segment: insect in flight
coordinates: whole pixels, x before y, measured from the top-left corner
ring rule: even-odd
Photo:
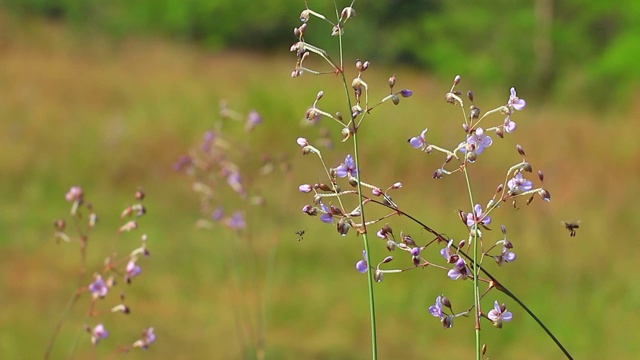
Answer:
[[[295,233],[298,237],[298,241],[304,240],[303,239],[305,232],[305,230],[298,230],[300,231],[296,231]]]
[[[576,236],[576,229],[580,228],[580,222],[582,221],[573,221],[569,222],[567,221],[563,221],[561,222],[570,233],[571,238]]]

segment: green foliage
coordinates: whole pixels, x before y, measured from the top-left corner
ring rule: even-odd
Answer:
[[[414,2],[388,1],[360,1],[354,4],[359,14],[367,13],[354,21],[347,36],[357,37],[356,45],[349,50],[354,56],[375,59],[379,62],[411,64],[448,79],[453,73],[472,74],[477,81],[490,82],[500,89],[517,83],[519,89],[536,90],[544,97],[559,95],[562,100],[583,100],[589,93],[592,100],[609,100],[599,95],[599,89],[616,84],[618,100],[623,101],[640,76],[633,62],[639,52],[638,46],[640,5],[632,0],[617,2],[615,7],[606,2],[531,0],[515,3],[505,0],[459,1],[454,2],[430,0]],[[299,23],[295,15],[304,8],[304,1],[281,0],[256,3],[251,0],[114,0],[107,2],[95,0],[0,0],[15,14],[39,14],[47,17],[58,18],[114,34],[141,33],[161,34],[180,39],[198,42],[213,49],[234,48],[284,51],[295,39],[290,30]],[[543,31],[545,5],[550,11],[550,33]],[[540,41],[549,43],[552,49],[547,62],[540,47]],[[324,48],[334,46],[328,37],[321,37],[316,44]],[[324,12],[331,20],[333,3],[327,0]]]

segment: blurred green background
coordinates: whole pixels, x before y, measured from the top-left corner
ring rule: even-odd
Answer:
[[[81,185],[102,219],[90,238],[87,281],[113,251],[124,255],[138,245],[141,233],[147,233],[152,257],[142,262],[143,274],[130,286],[119,284],[115,291],[125,290],[132,315],[87,318],[87,299],[81,300],[65,319],[51,358],[68,358],[76,343],[75,358],[94,356],[82,326],[103,321],[113,335],[98,346],[97,358],[119,358],[118,346],[131,343],[146,326],[155,326],[158,340],[147,353],[133,351],[130,358],[254,358],[262,347],[268,359],[365,359],[369,357],[369,324],[365,277],[353,270],[363,245],[352,233],[342,239],[333,228],[299,212],[311,199],[296,188],[324,177],[316,158],[301,156],[295,140],[299,135],[315,140],[326,127],[338,145],[323,152],[328,165],[336,166],[352,148],[338,141],[340,129],[324,119],[319,127],[304,127],[304,114],[319,90],[324,90],[323,110],[347,112],[339,79],[333,76],[289,78],[296,57],[288,52],[304,1],[204,1],[84,1],[4,0],[0,2],[0,157],[4,177],[0,210],[0,305],[0,356],[7,359],[41,358],[66,303],[75,290],[80,257],[76,244],[55,244],[52,221],[67,216],[70,204],[63,199],[70,186]],[[552,202],[501,208],[494,216],[494,229],[506,223],[519,260],[503,268],[488,267],[544,320],[577,359],[633,358],[638,351],[640,293],[632,265],[640,254],[634,235],[637,231],[639,151],[637,125],[639,5],[629,0],[610,5],[601,2],[546,0],[515,3],[507,1],[368,1],[356,2],[357,17],[348,22],[345,38],[347,78],[355,76],[352,65],[356,57],[373,61],[365,75],[373,100],[387,95],[387,77],[396,72],[399,88],[411,88],[415,95],[396,106],[378,107],[361,130],[364,181],[385,187],[398,180],[406,185],[393,198],[402,208],[453,238],[463,238],[466,231],[457,218],[457,210],[469,207],[460,176],[436,182],[430,176],[444,159],[419,153],[405,143],[427,126],[431,142],[450,147],[462,140],[460,110],[441,101],[455,74],[463,74],[461,90],[474,89],[477,105],[485,111],[506,102],[510,85],[528,102],[527,110],[517,113],[518,131],[495,143],[472,169],[478,198],[489,199],[508,166],[518,161],[515,144],[522,144],[534,168],[544,170]],[[252,157],[242,160],[250,166],[266,152],[291,170],[249,179],[267,199],[264,206],[247,209],[249,229],[243,238],[227,231],[202,231],[194,226],[200,216],[199,199],[188,177],[172,170],[172,164],[202,139],[218,118],[220,100],[243,115],[256,108],[265,121],[251,136]],[[473,351],[473,320],[458,318],[453,329],[444,330],[427,311],[438,295],[446,292],[458,309],[466,308],[471,292],[470,283],[452,282],[434,268],[387,276],[376,288],[381,358],[471,358]],[[486,325],[482,334],[491,358],[560,359],[562,355],[523,311],[503,297],[491,293],[485,306],[496,296],[509,305],[516,319],[500,330]],[[140,186],[147,192],[147,214],[136,233],[117,235],[119,216]],[[336,42],[323,22],[311,21],[308,40],[335,53]],[[389,224],[424,242],[430,238],[415,225],[395,218]],[[560,220],[583,220],[577,237],[571,239]],[[384,244],[373,238],[373,259],[386,257]],[[313,1],[309,6],[330,16],[333,4]],[[104,309],[118,300],[104,299]],[[231,132],[243,143],[242,131]],[[294,232],[304,229],[303,241]]]

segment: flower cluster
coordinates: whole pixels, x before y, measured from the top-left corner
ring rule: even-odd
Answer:
[[[131,284],[133,279],[142,273],[142,268],[139,263],[141,258],[149,257],[150,253],[147,247],[147,234],[142,234],[141,239],[141,245],[122,257],[117,257],[116,252],[108,257],[100,270],[95,272],[91,282],[77,290],[77,296],[86,293],[90,294],[91,300],[88,313],[88,317],[104,317],[110,313],[117,313],[130,314],[130,307],[124,303],[125,291],[121,289],[115,301],[110,297],[111,291],[118,283],[117,278],[122,277],[125,284]],[[78,186],[73,186],[66,195],[65,199],[72,204],[71,213],[78,235],[68,235],[65,220],[61,219],[55,221],[55,237],[58,242],[73,243],[77,242],[81,249],[83,270],[86,266],[86,260],[89,234],[96,226],[98,218],[90,203],[85,200],[84,190]],[[131,232],[137,229],[139,219],[146,214],[146,209],[142,202],[145,196],[143,190],[138,190],[135,194],[135,203],[126,207],[122,212],[120,217],[125,223],[117,230],[120,235],[126,232]],[[91,344],[95,346],[109,337],[110,332],[103,323],[99,323],[92,327],[85,325],[86,330],[90,337]],[[107,302],[111,303],[110,308],[103,312],[101,305]],[[55,341],[58,329],[51,340],[51,345]],[[45,357],[50,357],[50,345]],[[88,215],[82,212],[87,211]]]

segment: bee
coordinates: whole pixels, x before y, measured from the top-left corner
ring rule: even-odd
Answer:
[[[305,232],[305,230],[298,230],[300,231],[296,231],[295,233],[298,237],[298,241],[304,240],[303,239]]]
[[[582,221],[570,221],[572,222],[565,221],[561,221],[561,222],[570,233],[571,238],[576,236],[576,229],[580,228],[580,222]]]

